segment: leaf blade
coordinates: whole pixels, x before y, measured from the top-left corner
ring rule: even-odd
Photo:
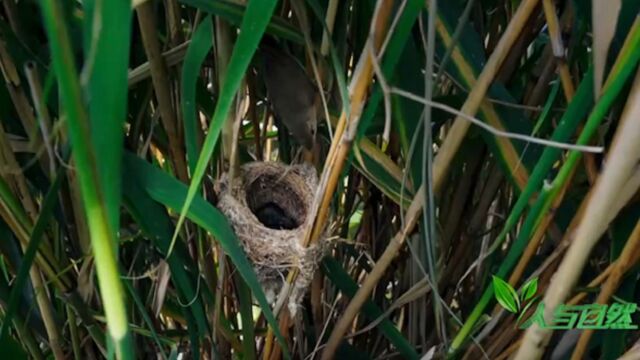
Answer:
[[[519,309],[519,300],[516,291],[506,282],[493,274],[492,279],[492,283],[495,290],[495,297],[498,302],[508,311],[513,313],[517,313]]]
[[[536,294],[538,285],[538,278],[534,277],[525,283],[520,290],[520,299],[521,303],[523,303],[528,300],[530,299]]]
[[[225,216],[216,208],[200,196],[195,196],[186,214],[189,219],[212,234],[235,265],[238,271],[252,292],[262,309],[265,317],[272,327],[276,325],[275,319],[265,295],[258,281],[256,274]],[[188,192],[186,185],[154,166],[130,153],[126,153],[124,160],[132,174],[136,179],[154,200],[174,210],[180,209]],[[282,344],[286,345],[278,327],[274,327],[274,333],[282,338]]]
[[[181,105],[184,120],[183,122],[188,163],[190,173],[194,172],[198,155],[199,147],[196,135],[199,122],[197,115],[196,86],[201,66],[213,44],[213,29],[211,16],[207,16],[197,27],[192,37],[183,62],[181,90],[182,90]]]

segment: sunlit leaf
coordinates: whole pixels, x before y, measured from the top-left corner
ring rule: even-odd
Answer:
[[[520,302],[523,303],[528,300],[532,298],[536,293],[537,292],[538,280],[537,278],[532,278],[532,279],[525,283],[519,291],[520,293]]]
[[[516,291],[506,282],[498,277],[494,275],[492,278],[492,282],[495,292],[495,297],[498,302],[508,311],[513,313],[517,313],[519,309],[520,303]]]

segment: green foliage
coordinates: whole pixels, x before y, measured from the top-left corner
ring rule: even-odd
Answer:
[[[520,290],[518,291],[520,295],[519,296],[520,303],[525,303],[526,301],[531,299],[537,292],[538,278],[532,278],[523,285],[522,286]]]
[[[198,108],[196,96],[196,88],[202,65],[212,47],[213,35],[212,21],[211,16],[207,16],[197,27],[191,39],[191,42],[184,59],[182,70],[181,104],[183,117],[186,152],[189,165],[189,169],[192,174],[195,169],[196,163],[200,147],[197,136],[199,120],[197,113]]]
[[[519,326],[544,295],[572,239],[573,233],[606,165],[640,63],[640,2],[623,0],[604,70],[594,64],[595,45],[591,1],[551,0],[562,31],[563,57],[553,51],[555,39],[541,6],[535,6],[513,45],[505,50],[479,108],[468,114],[498,130],[569,144],[602,146],[602,155],[509,139],[472,126],[460,139],[450,163],[436,161],[454,138],[456,113],[441,106],[425,118],[425,103],[390,90],[400,89],[455,110],[465,108],[498,51],[524,0],[437,1],[436,24],[429,24],[428,1],[290,0],[146,0],[22,1],[3,1],[0,11],[0,185],[0,346],[6,358],[190,358],[251,359],[340,357],[417,359],[434,352],[436,358],[507,358],[522,334]],[[288,259],[265,280],[264,264],[253,264],[244,244],[218,206],[222,176],[242,176],[242,165],[255,160],[313,164],[320,179],[315,199],[328,194],[325,253],[312,253],[319,266],[314,274],[301,274],[311,280],[294,317],[278,294],[264,293],[264,281],[279,284],[292,276],[292,267],[310,259]],[[317,103],[318,131],[314,151],[301,152],[271,106],[259,47],[266,40],[296,58],[328,103]],[[574,293],[609,289],[602,282],[620,269],[627,275],[615,283],[611,299],[638,299],[636,249],[629,249],[640,215],[638,195],[624,205],[582,268]],[[588,342],[589,356],[613,359],[626,353],[634,332],[613,330]],[[420,191],[429,163],[441,187]],[[420,219],[425,195],[435,200],[427,226]],[[429,237],[437,256],[429,256],[424,241],[428,227],[436,233]],[[605,270],[623,256],[631,261],[617,271]],[[594,92],[594,74],[603,71],[606,83]],[[424,118],[431,120],[431,138],[425,138]],[[561,350],[552,340],[544,356]],[[381,34],[383,44],[371,50],[372,41]],[[431,34],[436,38],[432,54],[426,43]],[[510,314],[490,319],[501,306]],[[299,212],[310,217],[320,209],[310,208]],[[385,127],[392,129],[388,143],[383,137]],[[424,72],[434,59],[434,75]],[[342,318],[351,319],[342,330],[339,325]],[[364,104],[352,99],[364,93]],[[432,144],[432,156],[422,145]]]
[[[496,276],[492,276],[492,283],[494,288],[496,300],[507,310],[513,313],[517,313],[520,309],[520,301],[516,291],[513,288],[513,287],[503,280]]]

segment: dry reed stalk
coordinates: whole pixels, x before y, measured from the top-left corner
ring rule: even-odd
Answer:
[[[637,75],[632,89],[628,98],[621,122],[616,132],[611,149],[607,157],[607,165],[599,178],[589,199],[584,216],[573,234],[574,239],[557,272],[544,298],[545,308],[544,321],[551,321],[556,307],[562,303],[577,280],[592,249],[619,209],[612,209],[618,199],[620,190],[632,176],[640,158],[640,133],[638,129],[640,125],[640,76]],[[535,324],[527,330],[523,343],[516,356],[517,360],[541,358],[551,333],[550,329],[542,329]],[[610,216],[601,216],[606,213]]]
[[[185,158],[182,143],[182,139],[179,135],[179,126],[174,109],[173,102],[172,92],[166,65],[164,61],[157,36],[157,31],[156,20],[152,3],[146,2],[136,8],[137,15],[143,43],[148,59],[150,66],[150,71],[153,85],[156,96],[157,104],[161,119],[169,141],[169,146],[170,158],[173,164],[177,177],[184,182],[188,181],[188,176]]]
[[[425,202],[425,188],[423,184],[417,192],[407,212],[405,226],[393,237],[385,250],[354,296],[335,326],[331,336],[323,353],[323,359],[329,358],[333,353],[361,307],[403,245],[407,235],[412,231],[419,218]],[[527,0],[522,2],[500,41],[484,68],[461,110],[465,114],[473,116],[477,111],[504,58],[515,41],[539,0]],[[451,161],[471,123],[462,116],[458,116],[446,139],[435,158],[433,166],[434,175],[434,189],[436,193],[442,184],[445,177],[448,165],[446,163]]]
[[[380,47],[386,35],[388,21],[392,10],[393,2],[389,0],[380,0],[377,4],[372,25],[373,38],[368,42],[356,67],[350,89],[351,110],[348,119],[346,112],[342,112],[335,131],[334,136],[320,180],[319,185],[306,228],[302,244],[306,247],[315,243],[323,232],[330,210],[330,204],[338,184],[341,173],[352,145],[362,109],[363,109],[374,72],[370,52],[366,49],[372,46],[376,49]],[[290,285],[294,282],[298,275],[296,269],[291,269],[287,278],[287,282],[280,294],[276,306],[276,313],[289,296],[291,289]],[[274,335],[270,329],[266,339],[268,339]],[[265,347],[265,359],[269,354],[269,349]],[[288,324],[285,322],[283,330],[288,330]]]

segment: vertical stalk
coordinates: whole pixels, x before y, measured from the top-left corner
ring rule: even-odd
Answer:
[[[187,170],[182,141],[182,139],[179,135],[179,127],[173,105],[172,93],[166,66],[157,36],[157,25],[152,2],[147,2],[137,7],[136,10],[144,47],[150,64],[151,76],[162,123],[168,137],[170,157],[173,163],[177,177],[185,183],[188,179]]]
[[[114,245],[117,239],[109,221],[100,190],[95,154],[90,142],[90,134],[88,116],[82,100],[81,89],[69,38],[69,34],[64,18],[64,13],[59,2],[55,0],[42,0],[41,5],[45,28],[49,41],[52,54],[53,67],[57,75],[61,98],[65,109],[69,133],[73,147],[77,173],[85,211],[88,222],[99,286],[109,331],[115,347],[116,357],[120,359],[135,359],[132,337],[128,325],[123,288],[120,279]]]

